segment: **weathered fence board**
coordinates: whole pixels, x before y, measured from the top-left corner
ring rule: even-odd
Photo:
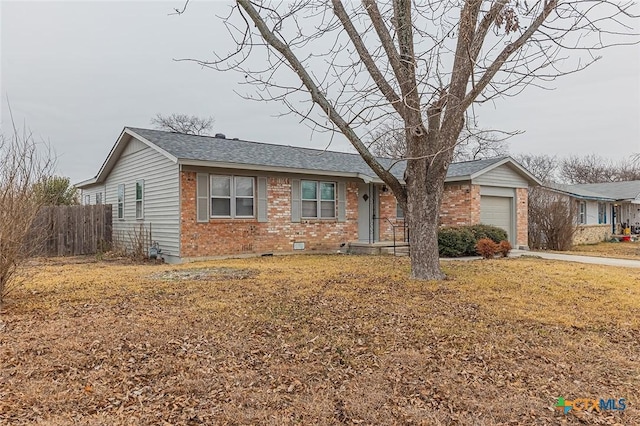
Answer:
[[[98,205],[56,206],[46,206],[42,208],[33,226],[33,232],[29,239],[32,250],[35,254],[45,256],[67,256],[93,254],[108,249],[112,243],[112,205]]]

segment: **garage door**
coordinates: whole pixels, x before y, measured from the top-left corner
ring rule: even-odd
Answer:
[[[513,243],[512,238],[513,221],[512,208],[512,202],[513,198],[508,197],[486,196],[481,196],[481,206],[480,217],[481,223],[486,224],[493,225],[503,229],[506,231],[510,241]]]

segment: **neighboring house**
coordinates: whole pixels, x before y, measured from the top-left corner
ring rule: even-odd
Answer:
[[[640,233],[640,181],[628,181],[624,182],[616,182],[589,184],[576,184],[572,185],[554,184],[548,186],[547,188],[569,197],[575,204],[575,218],[578,228],[574,238],[574,244],[585,244],[594,243],[605,240],[613,234],[621,234],[625,226],[631,227],[634,233]]]
[[[152,241],[157,241],[167,262],[229,254],[335,250],[357,241],[369,243],[391,239],[403,220],[394,196],[357,154],[344,153],[228,139],[221,135],[207,137],[127,127],[122,132],[96,177],[78,184],[83,199],[93,203],[103,202],[114,205],[113,231],[124,237],[140,227],[151,227]],[[459,225],[481,223],[493,224],[505,228],[513,246],[527,247],[527,197],[529,185],[539,182],[510,157],[453,163],[449,168],[441,210],[441,225]],[[401,180],[405,165],[401,161],[390,169]],[[381,159],[388,167],[392,164],[390,159]]]

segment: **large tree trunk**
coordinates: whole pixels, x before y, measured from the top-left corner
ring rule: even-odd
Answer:
[[[430,152],[439,152],[432,147],[442,145],[435,130],[433,134],[408,133],[409,151],[405,176],[407,188],[407,214],[410,243],[411,274],[413,279],[428,280],[440,280],[446,278],[439,266],[438,234],[440,207],[448,165],[452,154],[450,150],[444,150],[435,155]]]
[[[438,243],[439,213],[443,190],[442,182],[435,172],[421,167],[420,173],[414,172],[407,187],[408,197],[408,220],[410,244],[411,274],[412,278],[423,280],[440,280],[446,277],[440,269]]]

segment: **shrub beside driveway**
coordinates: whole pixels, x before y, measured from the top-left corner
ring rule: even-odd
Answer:
[[[566,416],[553,408],[557,398],[628,398],[627,410],[616,413],[572,412],[566,420],[594,424],[640,424],[640,416],[634,396],[640,395],[640,271],[526,258],[444,263],[449,280],[431,283],[409,281],[407,258],[363,256],[292,256],[232,260],[172,266],[65,263],[44,260],[30,284],[18,290],[3,308],[0,318],[0,424],[285,424],[329,424],[344,423],[385,424],[556,424]]]

